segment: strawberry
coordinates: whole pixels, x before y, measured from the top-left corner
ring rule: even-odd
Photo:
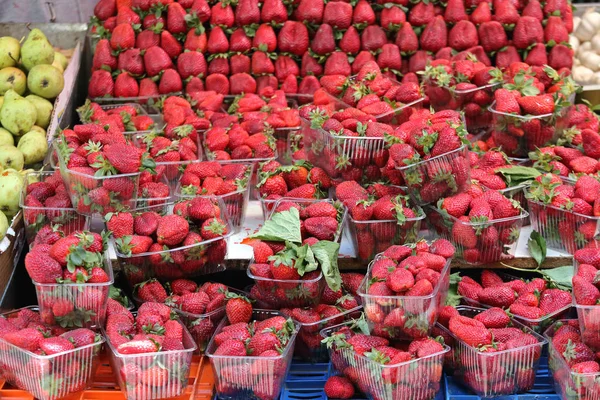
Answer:
[[[484,324],[486,328],[503,328],[507,327],[510,323],[510,319],[504,310],[500,309],[502,308],[493,307],[482,312],[476,315],[474,319]]]
[[[289,53],[301,56],[308,50],[309,42],[308,30],[307,30],[306,26],[299,22],[295,21],[286,21],[278,34],[278,46],[280,51]]]
[[[355,392],[353,384],[345,377],[341,376],[330,376],[326,382],[324,388],[325,394],[328,398],[345,399],[349,399],[353,397]]]
[[[492,335],[482,322],[466,317],[458,315],[449,319],[449,328],[452,333],[468,345],[478,347],[476,346],[488,345],[492,343]]]
[[[249,300],[245,297],[236,295],[230,292],[227,296],[229,299],[226,306],[226,314],[230,324],[234,324],[242,322],[249,322],[252,316],[252,306]]]
[[[244,26],[249,25],[256,24],[260,23],[261,19],[261,12],[257,3],[251,0],[239,0],[236,7],[235,14],[235,20],[238,26]]]
[[[444,14],[444,20],[452,24],[456,24],[461,21],[468,20],[468,17],[466,13],[464,5],[463,0],[449,0],[446,6]]]
[[[284,4],[282,0],[265,0],[261,8],[261,12],[260,19],[264,22],[269,22],[282,23],[286,22],[288,18],[286,6]]]
[[[442,16],[438,16],[427,24],[421,35],[420,40],[420,45],[421,49],[432,52],[436,52],[447,45],[447,31],[446,24]]]
[[[513,42],[516,48],[520,49],[524,49],[535,43],[544,42],[544,30],[539,20],[533,17],[524,16],[519,18],[515,27],[513,34]]]
[[[131,25],[127,23],[123,23],[116,26],[111,35],[110,43],[112,50],[119,51],[135,47],[135,33]]]
[[[107,68],[111,71],[117,69],[117,58],[112,54],[112,50],[110,42],[106,39],[102,39],[97,42],[93,58],[92,66],[92,70],[95,71],[100,69]]]
[[[504,286],[500,286],[496,287],[492,287],[484,288],[479,294],[479,300],[481,303],[495,307],[505,308],[510,306],[514,302],[516,298],[516,294],[510,287]]]
[[[94,16],[98,18],[99,21],[104,21],[111,17],[115,15],[117,11],[117,5],[116,0],[101,0],[94,6]]]
[[[144,63],[146,70],[147,75],[152,77],[157,75],[164,70],[174,67],[172,61],[168,54],[162,48],[158,46],[153,46],[148,48],[144,54]]]
[[[352,23],[353,7],[348,3],[337,1],[332,2],[328,2],[325,6],[322,16],[323,22],[341,30],[349,28]]]
[[[91,98],[106,97],[114,97],[114,83],[112,78],[111,73],[103,69],[93,71],[88,88],[88,94]]]
[[[147,339],[142,339],[140,340],[133,340],[122,344],[117,347],[117,352],[121,354],[134,354],[151,353],[156,352],[160,350],[160,346],[154,341]]]

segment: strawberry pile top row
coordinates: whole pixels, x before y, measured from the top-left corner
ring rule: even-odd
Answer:
[[[478,4],[462,0],[452,0],[447,4],[399,2],[388,7],[363,0],[352,3],[342,1],[302,0],[289,7],[283,0],[269,0],[261,3],[251,0],[213,4],[205,0],[186,0],[163,2],[141,1],[118,7],[116,0],[102,0],[97,4],[94,14],[95,32],[101,39],[96,47],[90,93],[92,97],[112,96],[121,97],[146,96],[179,91],[213,90],[223,94],[259,93],[266,87],[282,88],[288,93],[312,94],[320,85],[317,78],[323,75],[355,75],[363,64],[372,60],[392,75],[423,70],[428,61],[435,59],[464,59],[469,52],[486,64],[504,68],[517,60],[539,65],[549,64],[557,69],[572,67],[572,52],[567,43],[572,27],[572,11],[567,1],[546,2],[543,6],[536,0],[524,4],[500,1]]]

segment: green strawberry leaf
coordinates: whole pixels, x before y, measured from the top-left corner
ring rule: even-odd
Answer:
[[[328,241],[319,241],[319,242],[311,246],[310,247],[321,267],[322,272],[327,283],[331,290],[335,292],[339,290],[341,286],[341,277],[338,264],[339,243]]]
[[[456,306],[460,305],[461,297],[458,293],[458,284],[461,279],[459,272],[450,275],[450,284],[445,304],[452,306]]]
[[[544,277],[552,282],[561,289],[568,290],[572,289],[572,280],[574,273],[574,267],[570,265],[569,266],[557,267],[557,268],[541,270],[539,271]]]
[[[514,166],[510,168],[501,168],[494,170],[503,175],[505,180],[509,187],[517,186],[525,183],[531,181],[541,174],[537,169],[529,167],[519,166]]]
[[[289,210],[280,212],[274,214],[271,219],[267,220],[261,229],[255,234],[250,237],[268,241],[286,241],[296,243],[301,243],[302,241],[300,226],[300,219],[298,210],[294,207]]]
[[[547,248],[546,241],[538,232],[533,230],[528,241],[528,249],[530,254],[535,260],[539,267],[543,263],[546,257],[547,253]]]

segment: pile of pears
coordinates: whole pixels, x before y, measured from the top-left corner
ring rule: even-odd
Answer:
[[[38,29],[32,29],[23,43],[14,37],[0,37],[0,172],[5,169],[13,169],[19,171],[25,166],[30,166],[43,161],[48,150],[46,131],[51,119],[53,108],[53,100],[62,92],[64,85],[63,73],[69,62],[64,55],[55,51],[43,32]]]

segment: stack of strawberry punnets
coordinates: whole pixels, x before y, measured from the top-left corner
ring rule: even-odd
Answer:
[[[541,68],[518,62],[513,64],[505,71],[504,84],[494,92],[494,103],[489,107],[494,116],[492,139],[495,146],[499,147],[511,157],[524,157],[530,151],[556,141],[560,137],[564,124],[565,108],[569,106],[578,87],[566,71],[560,74],[550,67]]]
[[[193,353],[197,348],[188,331],[178,319],[173,319],[171,309],[164,304],[149,302],[141,305],[135,316],[125,308],[117,304],[109,310],[106,323],[101,331],[107,339],[109,359],[122,392],[128,398],[136,399],[163,398],[179,396],[184,391],[187,384]]]
[[[124,132],[128,133],[133,132],[147,132],[156,127],[155,121],[149,116],[144,108],[139,104],[132,103],[128,104],[104,105],[100,105],[87,99],[85,104],[77,109],[80,120],[83,124],[94,123],[108,124],[112,122],[124,127]]]
[[[464,303],[477,307],[498,307],[509,311],[518,321],[540,333],[551,324],[569,311],[572,304],[572,297],[570,292],[553,286],[543,279],[537,278],[527,281],[507,275],[501,276],[490,270],[483,270],[481,276],[480,283],[467,276],[463,277],[458,286],[458,294],[462,295]]]
[[[58,324],[64,327],[97,326],[103,323],[106,313],[109,287],[113,282],[113,273],[110,260],[107,255],[107,247],[104,237],[99,234],[86,231],[79,231],[63,237],[59,231],[46,235],[30,250],[25,259],[25,267],[35,286],[41,315],[46,324]]]
[[[275,311],[261,310],[253,310],[245,304],[241,308],[230,300],[226,309],[227,318],[222,320],[208,346],[206,354],[209,357],[215,373],[217,395],[235,398],[250,398],[254,396],[264,399],[278,399],[292,359],[294,346],[299,326]]]
[[[438,200],[437,207],[429,206],[427,210],[430,224],[434,230],[440,235],[451,241],[457,248],[457,255],[467,263],[476,265],[499,261],[513,258],[522,225],[529,214],[521,208],[520,203],[495,190],[488,190],[482,193],[461,193]]]
[[[582,337],[577,320],[561,320],[552,325],[544,334],[549,343],[549,364],[554,380],[554,387],[557,393],[564,398],[571,397],[575,399],[595,399],[600,391],[600,357],[582,342]]]
[[[438,312],[445,302],[450,274],[450,261],[454,255],[454,246],[446,240],[440,239],[429,244],[423,240],[413,245],[392,246],[378,255],[370,265],[365,279],[359,289],[365,311],[365,315],[373,331],[390,339],[415,339],[427,336],[436,322]]]
[[[536,178],[526,192],[526,196],[531,217],[532,226],[546,239],[548,247],[574,254],[576,250],[585,247],[589,243],[594,244],[594,239],[599,235],[597,226],[600,219],[600,181],[590,176],[581,176],[575,184],[562,180],[557,175],[546,174]]]
[[[440,389],[444,356],[450,349],[445,345],[429,337],[423,337],[404,344],[399,348],[392,345],[386,337],[375,332],[369,333],[369,329],[363,324],[364,320],[355,320],[323,330],[322,333],[328,346],[332,362],[337,371],[343,375],[362,392],[373,398],[386,400],[401,399],[427,399],[434,398]],[[325,387],[326,392],[333,398],[354,388],[348,388],[342,392],[329,382]]]
[[[357,75],[350,78],[343,74],[337,75],[329,75],[322,77],[320,81],[323,87],[327,92],[336,97],[349,106],[355,107],[367,114],[375,117],[377,122],[387,123],[393,125],[398,125],[406,121],[414,111],[420,107],[424,97],[418,82],[410,82],[400,83],[383,74],[379,66],[375,61],[364,63]]]
[[[254,279],[261,298],[280,308],[306,307],[318,304],[326,283],[332,291],[338,291],[341,286],[341,279],[337,264],[339,243],[317,238],[324,233],[329,237],[335,234],[326,226],[314,225],[314,230],[306,232],[312,236],[303,241],[302,230],[307,228],[301,219],[299,209],[291,206],[288,210],[274,213],[257,233],[243,242],[253,248],[254,256],[247,271],[249,277]]]
[[[449,343],[453,348],[455,369],[453,376],[478,395],[484,397],[490,397],[513,394],[527,391],[533,388],[538,363],[546,340],[529,328],[512,319],[500,308],[483,309],[459,306],[448,319],[443,319],[438,326],[449,339]]]
[[[336,188],[336,197],[349,208],[349,229],[359,259],[369,262],[378,253],[393,245],[397,245],[415,241],[422,222],[425,216],[421,208],[413,206],[400,187],[394,186],[372,185],[371,188],[378,186],[378,190],[370,192],[362,187],[356,181],[345,181],[338,184]]]
[[[590,247],[578,250],[574,255],[575,263],[575,275],[572,280],[574,297],[583,338],[584,342],[593,349],[600,352],[600,285],[597,278],[599,275],[598,270],[600,270],[600,248],[597,244]]]
[[[387,164],[399,170],[405,182],[409,189],[409,193],[420,206],[436,201],[441,197],[466,191],[470,180],[470,172],[467,148],[464,143],[466,139],[466,130],[460,112],[448,110],[433,113],[426,111],[414,114],[409,120],[396,129],[395,134],[400,140],[389,147],[389,159]]]
[[[556,174],[560,176],[576,180],[580,175],[595,175],[600,177],[600,159],[589,157],[577,148],[558,146],[546,146],[529,153],[529,158],[534,161],[533,167],[543,172]],[[592,154],[596,154],[600,155],[596,150],[592,150]],[[599,137],[600,140],[600,135],[593,133]],[[593,145],[600,144],[600,141]],[[588,137],[586,131],[586,138]]]
[[[212,161],[205,161],[198,163],[189,164],[180,176],[175,195],[178,199],[187,198],[213,196],[222,200],[226,207],[234,230],[239,231],[243,226],[251,187],[250,183],[254,168],[254,164],[241,162],[223,163]]]
[[[33,244],[38,232],[62,231],[67,234],[86,228],[87,218],[79,213],[74,209],[59,171],[52,172],[32,172],[27,174],[24,179],[25,183],[21,196],[20,205],[24,211],[24,221],[28,243]]]
[[[492,114],[487,110],[493,100],[494,89],[502,82],[502,74],[500,70],[487,66],[479,61],[469,59],[453,61],[441,59],[430,63],[423,72],[425,91],[434,110],[456,110],[464,112],[468,131],[472,134],[489,131],[492,121]]]
[[[282,166],[278,161],[270,161],[259,164],[258,169],[258,181],[257,186],[262,208],[264,218],[266,219],[270,214],[276,201],[282,198],[309,199],[317,199],[327,197],[327,192],[332,186],[332,181],[326,172],[322,169],[318,167],[313,167],[310,163],[300,160],[289,166]]]
[[[108,214],[106,218],[106,228],[112,232],[117,253],[117,259],[131,286],[153,277],[163,280],[169,280],[200,275],[213,272],[220,267],[227,253],[227,238],[232,232],[228,216],[222,202],[215,199],[197,197],[193,199],[178,201],[173,205],[169,204],[166,210],[162,206]]]
[[[97,357],[101,350],[105,338],[86,328],[70,330],[44,323],[34,307],[28,307],[3,314],[0,318],[0,364],[3,374],[3,379],[16,388],[29,392],[36,398],[44,400],[52,400],[66,397],[71,394],[83,391],[95,374],[97,363]]]

